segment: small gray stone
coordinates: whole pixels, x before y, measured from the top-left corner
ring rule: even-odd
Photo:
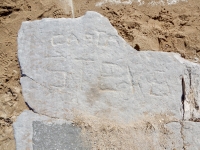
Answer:
[[[81,130],[71,124],[66,124],[66,123],[61,125],[57,124],[45,124],[39,121],[33,121],[33,150],[37,150],[41,149],[48,150],[83,150],[87,149],[83,147],[83,145],[82,140],[80,136]]]

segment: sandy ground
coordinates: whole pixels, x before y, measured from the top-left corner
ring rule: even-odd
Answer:
[[[100,1],[94,0],[74,0],[74,16],[76,17],[83,15],[86,11],[91,10],[96,11],[109,18],[112,24],[118,31],[121,36],[131,45],[138,50],[151,50],[173,52],[178,52],[185,58],[198,62],[200,58],[200,0],[189,0],[189,2],[181,2],[175,5],[162,5],[152,6],[144,4],[139,6],[137,2],[130,5],[117,5],[108,3],[98,7],[94,6]],[[10,150],[15,149],[15,143],[13,135],[12,124],[20,113],[27,108],[22,97],[21,88],[19,81],[20,75],[20,69],[17,57],[17,33],[20,27],[22,21],[29,20],[33,20],[51,17],[52,18],[69,17],[73,16],[67,7],[63,2],[50,0],[0,0],[0,150]],[[150,0],[146,0],[148,3]]]

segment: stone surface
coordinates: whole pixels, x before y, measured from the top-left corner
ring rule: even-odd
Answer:
[[[94,12],[88,12],[85,16],[75,19],[44,19],[40,21],[24,22],[19,32],[18,43],[18,54],[23,76],[20,81],[22,85],[23,93],[25,100],[34,111],[54,117],[67,118],[71,118],[73,114],[72,110],[76,109],[93,115],[106,116],[118,120],[130,122],[136,119],[145,113],[165,113],[170,114],[177,119],[182,119],[182,105],[181,101],[182,91],[182,77],[185,73],[186,68],[175,56],[178,54],[159,52],[138,52],[132,48],[118,35],[116,30],[111,25],[108,20],[99,14]]]
[[[60,119],[54,119],[41,115],[36,114],[31,111],[24,111],[18,118],[16,122],[14,124],[14,128],[16,144],[16,149],[19,150],[37,150],[41,149],[42,150],[56,150],[54,149],[63,150],[85,150],[87,149],[84,145],[80,136],[81,130],[80,132],[80,128],[73,126],[71,122]]]
[[[136,50],[131,47],[120,37],[107,19],[96,12],[87,12],[86,15],[75,19],[44,19],[40,21],[24,22],[21,27],[18,37],[18,55],[22,72],[22,76],[20,80],[22,87],[24,99],[31,109],[36,113],[54,118],[66,119],[72,121],[77,114],[77,112],[101,118],[106,118],[116,122],[131,123],[140,120],[146,120],[154,116],[159,116],[152,124],[157,124],[163,121],[162,126],[155,127],[155,137],[152,133],[153,141],[151,146],[162,149],[181,149],[186,146],[185,143],[191,143],[189,136],[194,136],[193,129],[184,129],[184,120],[198,120],[200,117],[199,108],[200,100],[199,96],[200,86],[199,81],[200,65],[188,61],[182,58],[178,54],[172,53],[145,51],[141,52]],[[31,120],[23,125],[21,122],[28,120],[26,112],[19,117],[17,122],[14,126],[17,146],[26,148],[27,143],[21,139],[27,136],[30,141],[27,146],[31,148],[32,136],[37,146],[42,147],[41,143],[49,143],[39,135],[44,127],[52,131],[57,130],[61,133],[63,128],[71,128],[68,126],[53,126],[44,125],[40,122],[44,120],[48,120],[48,117],[36,117],[32,114]],[[33,130],[32,123],[35,120],[34,127],[39,125],[41,126],[33,131],[39,131],[35,136],[28,130]],[[49,138],[56,138],[47,132]],[[200,148],[199,144],[194,144],[194,147]],[[194,124],[197,128],[198,132],[198,125]],[[162,135],[163,142],[160,141]],[[38,143],[36,139],[41,139]],[[186,139],[187,134],[190,134]],[[63,143],[58,146],[63,146]],[[46,146],[53,147],[47,144]]]
[[[81,134],[80,136],[81,130],[78,128],[77,128],[71,124],[61,124],[63,125],[53,124],[47,125],[39,121],[35,121],[32,123],[33,129],[33,150],[37,150],[42,149],[47,150],[52,150],[56,149],[63,150],[85,150],[81,144]]]
[[[184,141],[184,145],[186,150],[199,150],[200,148],[200,122],[184,122],[183,125],[184,126],[183,131]]]
[[[91,149],[89,145],[93,143],[87,143],[87,147],[85,141],[87,137],[82,137],[81,131],[79,127],[73,125],[72,122],[61,119],[52,118],[42,115],[37,114],[31,111],[24,111],[17,119],[17,120],[14,124],[14,128],[17,150],[41,150],[39,149],[48,150],[89,150]],[[146,127],[142,127],[142,123],[137,127],[132,128],[129,133],[131,136],[126,137],[133,137],[130,139],[126,139],[128,142],[133,143],[134,148],[145,149],[143,150],[156,149],[164,149],[168,150],[175,149],[182,149],[183,143],[181,132],[180,133],[182,125],[178,122],[171,122],[167,123],[160,127],[158,124],[152,124],[148,122]],[[123,142],[120,138],[119,142]]]
[[[164,135],[166,135],[166,137],[163,145],[166,147],[163,148],[162,146],[160,149],[176,150],[180,150],[183,149],[183,144],[184,140],[182,138],[182,132],[181,134],[182,127],[181,123],[177,122],[170,122],[172,123],[168,123],[164,125],[165,129],[167,129],[160,132]],[[162,137],[162,136],[159,137],[155,139],[163,138]],[[162,145],[162,144],[163,143],[159,144]],[[156,150],[156,147],[155,148]]]

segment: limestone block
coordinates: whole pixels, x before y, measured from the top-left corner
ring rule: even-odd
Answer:
[[[22,72],[21,81],[24,99],[35,112],[53,117],[64,118],[73,118],[73,111],[77,110],[98,116],[105,116],[114,120],[119,120],[129,122],[136,120],[145,113],[154,114],[169,114],[178,120],[182,119],[183,113],[181,98],[183,93],[182,88],[182,76],[184,76],[186,68],[184,64],[180,62],[178,54],[159,52],[138,52],[128,45],[117,33],[108,20],[108,19],[95,12],[87,12],[85,16],[75,19],[44,19],[40,21],[26,22],[23,23],[18,36],[18,55]]]
[[[183,125],[183,134],[184,142],[184,146],[186,150],[199,150],[200,148],[200,123],[198,122],[184,122]]]
[[[14,125],[17,148],[24,149],[70,149],[71,142],[82,150],[81,140],[76,140],[80,131],[78,127],[74,127],[65,120],[73,121],[80,114],[91,116],[115,122],[118,126],[122,124],[128,125],[144,121],[144,125],[134,126],[130,132],[130,136],[135,137],[139,148],[146,149],[181,149],[185,147],[193,149],[199,149],[198,140],[191,144],[191,137],[198,133],[198,123],[188,122],[184,120],[199,120],[200,116],[199,108],[200,102],[199,94],[200,88],[199,73],[200,75],[200,65],[195,63],[190,62],[182,58],[178,54],[172,53],[145,51],[137,51],[130,46],[118,35],[117,31],[113,28],[108,19],[95,12],[87,12],[84,16],[74,19],[45,19],[29,22],[23,22],[18,35],[18,56],[20,63],[22,74],[21,81],[23,95],[26,102],[33,112],[25,111],[19,116],[17,121]],[[146,135],[148,135],[150,142],[145,145]],[[71,132],[67,132],[72,130],[73,136],[69,139]],[[62,136],[58,137],[57,133]]]
[[[16,144],[16,149],[19,150],[37,150],[42,149],[47,150],[52,150],[56,149],[63,150],[75,150],[73,149],[81,150],[85,150],[87,149],[84,145],[81,138],[80,133],[80,128],[73,126],[71,122],[60,119],[57,119],[48,117],[41,115],[36,114],[31,111],[24,111],[17,119],[17,120],[14,124],[14,128]]]

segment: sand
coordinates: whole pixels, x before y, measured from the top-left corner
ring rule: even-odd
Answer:
[[[174,134],[171,127],[171,129],[165,125],[169,123],[178,121],[174,117],[168,114],[158,114],[150,115],[146,114],[137,121],[127,123],[119,122],[121,121],[115,122],[115,121],[105,117],[99,118],[86,114],[85,112],[75,111],[75,116],[73,121],[75,125],[81,128],[81,136],[85,145],[91,147],[91,150],[141,150],[141,148],[145,150],[168,149],[172,148],[171,141],[174,141],[174,147],[178,148],[178,146],[180,150],[179,144],[174,140],[172,135],[176,135]],[[156,138],[156,133],[158,137],[159,135],[159,139]],[[177,130],[178,132],[178,127]]]
[[[150,50],[172,52],[177,52],[181,54],[181,56],[192,61],[199,62],[200,56],[200,1],[196,0],[187,0],[190,2],[180,2],[174,5],[157,5],[151,6],[146,4],[142,5],[138,5],[138,3],[133,3],[130,5],[118,5],[107,3],[99,7],[95,7],[97,0],[74,0],[74,13],[71,13],[67,7],[63,2],[50,0],[0,0],[0,150],[10,150],[15,149],[15,143],[13,133],[12,124],[16,118],[23,110],[28,109],[24,102],[19,81],[20,75],[20,69],[17,56],[17,33],[20,27],[22,21],[39,19],[51,17],[51,18],[70,17],[78,17],[84,14],[86,11],[91,10],[96,11],[107,17],[118,32],[129,44],[139,51],[146,50]],[[146,0],[147,2],[151,0]]]

